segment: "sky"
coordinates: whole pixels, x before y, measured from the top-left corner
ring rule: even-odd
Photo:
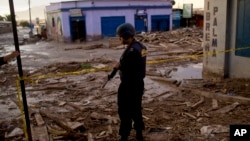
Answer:
[[[13,0],[14,3],[14,7],[15,11],[23,11],[29,9],[29,0]],[[53,2],[66,1],[68,0],[30,0],[30,5],[31,7],[43,5],[48,5]],[[3,15],[10,14],[9,4],[9,0],[0,0],[0,15],[5,16]]]
[[[183,3],[193,3],[194,8],[200,8],[204,7],[204,0],[175,0],[176,2],[174,8],[183,8]],[[14,4],[14,7],[15,11],[23,11],[29,9],[29,0],[13,0]],[[48,5],[53,2],[66,1],[71,1],[69,0],[30,0],[30,3],[31,7],[43,5]],[[0,15],[5,16],[3,15],[10,14],[9,4],[9,0],[0,0]]]
[[[193,4],[193,8],[204,8],[204,1],[206,0],[174,0],[176,1],[176,5],[175,3],[174,8],[178,8],[182,9],[183,7],[184,2],[186,4],[194,3]]]

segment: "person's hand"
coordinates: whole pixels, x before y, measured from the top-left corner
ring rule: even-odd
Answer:
[[[118,70],[120,66],[120,62],[117,62],[114,67],[114,68]]]
[[[108,80],[112,79],[116,74],[118,70],[118,69],[114,67],[112,71],[108,76]]]
[[[14,58],[20,55],[21,54],[17,51],[13,51],[10,55],[11,58]]]
[[[7,62],[11,59],[12,59],[20,55],[21,54],[17,51],[13,51],[13,52],[8,55],[7,54],[4,58],[4,61]]]

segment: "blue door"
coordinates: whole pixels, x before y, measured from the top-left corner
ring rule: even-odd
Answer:
[[[173,19],[172,17],[173,21],[173,29],[179,28],[180,27],[181,15],[181,11],[173,11]]]
[[[101,17],[101,24],[102,36],[105,37],[112,37],[116,36],[116,28],[121,24],[125,23],[125,16],[113,16],[111,17]]]
[[[237,29],[236,46],[236,50],[235,54],[241,56],[250,57],[250,48],[249,50],[250,44],[250,1],[248,0],[239,0],[238,14],[237,17],[238,17],[237,24]],[[247,49],[244,49],[245,48]]]
[[[135,29],[137,33],[146,32],[147,32],[147,15],[135,15]]]
[[[170,20],[170,16],[168,15],[153,15],[155,16],[151,16],[151,27],[152,25],[151,30],[154,31],[168,31],[170,29],[169,26]]]
[[[71,40],[74,41],[80,39],[78,40],[82,41],[86,40],[86,27],[85,16],[81,16],[83,17],[70,17],[70,26],[71,36]]]

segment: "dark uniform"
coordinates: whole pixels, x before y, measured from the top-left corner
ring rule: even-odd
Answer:
[[[136,131],[140,131],[144,130],[144,123],[142,117],[142,98],[144,91],[144,80],[146,68],[146,47],[140,43],[134,40],[133,41],[126,49],[123,53],[120,59],[120,67],[119,65],[121,83],[120,84],[118,91],[118,113],[121,121],[120,126],[119,133],[120,135],[125,137],[129,136],[131,128],[132,128],[132,119],[134,122],[134,128]]]
[[[0,66],[4,64],[6,64],[6,62],[4,62],[4,57],[0,57]]]

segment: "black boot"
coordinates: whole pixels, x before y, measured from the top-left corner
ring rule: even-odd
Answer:
[[[118,140],[119,141],[128,141],[128,137],[126,136],[120,136]]]
[[[137,141],[144,141],[144,140],[143,136],[142,131],[136,131],[136,137]]]

